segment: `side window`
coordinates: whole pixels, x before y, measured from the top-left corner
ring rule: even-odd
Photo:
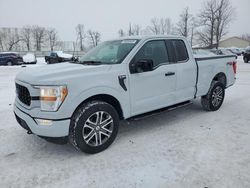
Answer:
[[[134,58],[133,61],[137,61],[143,59],[152,59],[154,64],[154,67],[156,67],[161,64],[165,63],[169,63],[169,60],[167,51],[165,43],[163,40],[157,40],[153,41],[150,41],[145,44],[144,45],[137,53]]]
[[[181,40],[172,40],[173,47],[176,55],[176,61],[179,62],[187,61],[189,57],[188,58],[188,54],[185,43]]]
[[[55,53],[51,53],[50,56],[55,57],[57,57],[57,54]]]

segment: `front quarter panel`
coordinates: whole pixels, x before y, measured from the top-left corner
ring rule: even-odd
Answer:
[[[93,75],[88,76],[84,76],[81,78],[73,79],[68,83],[68,87],[69,93],[67,97],[59,110],[59,114],[64,114],[69,117],[71,117],[76,109],[82,102],[91,97],[97,95],[104,94],[112,96],[116,98],[119,102],[123,111],[124,118],[129,117],[130,111],[129,92],[124,90],[119,84],[118,75],[125,75],[126,77],[126,72],[122,63],[118,65],[112,65],[109,71],[101,74],[96,73]],[[125,85],[129,88],[127,79],[125,79]]]

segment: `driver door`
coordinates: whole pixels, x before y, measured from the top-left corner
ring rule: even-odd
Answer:
[[[136,73],[130,74],[129,80],[130,84],[131,108],[132,116],[147,112],[175,104],[176,98],[175,93],[176,89],[177,75],[176,64],[171,64],[165,41],[163,40],[153,40],[145,43],[135,56],[132,61],[134,62],[139,61],[144,59],[153,60],[153,69],[152,71]]]

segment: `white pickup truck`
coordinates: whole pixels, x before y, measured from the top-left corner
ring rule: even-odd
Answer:
[[[66,139],[81,151],[89,153],[97,153],[109,147],[117,135],[120,119],[126,119],[174,105],[200,97],[202,106],[208,111],[215,111],[219,109],[223,102],[226,88],[235,83],[236,65],[236,56],[215,56],[194,58],[191,48],[185,38],[173,36],[151,36],[149,37],[141,37],[125,38],[104,42],[86,54],[76,62],[71,62],[24,69],[15,79],[17,96],[15,100],[14,111],[16,118],[20,125],[29,132],[50,140],[57,139]]]

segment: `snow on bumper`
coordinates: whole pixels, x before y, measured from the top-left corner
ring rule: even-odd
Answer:
[[[68,136],[69,132],[70,119],[62,120],[53,120],[51,125],[40,125],[36,123],[35,119],[34,119],[30,116],[27,114],[23,112],[15,105],[14,108],[14,112],[18,119],[19,119],[18,123],[21,124],[20,120],[21,121],[27,125],[29,130],[33,133],[40,136],[53,137],[61,137]],[[25,125],[20,125],[24,128]]]

